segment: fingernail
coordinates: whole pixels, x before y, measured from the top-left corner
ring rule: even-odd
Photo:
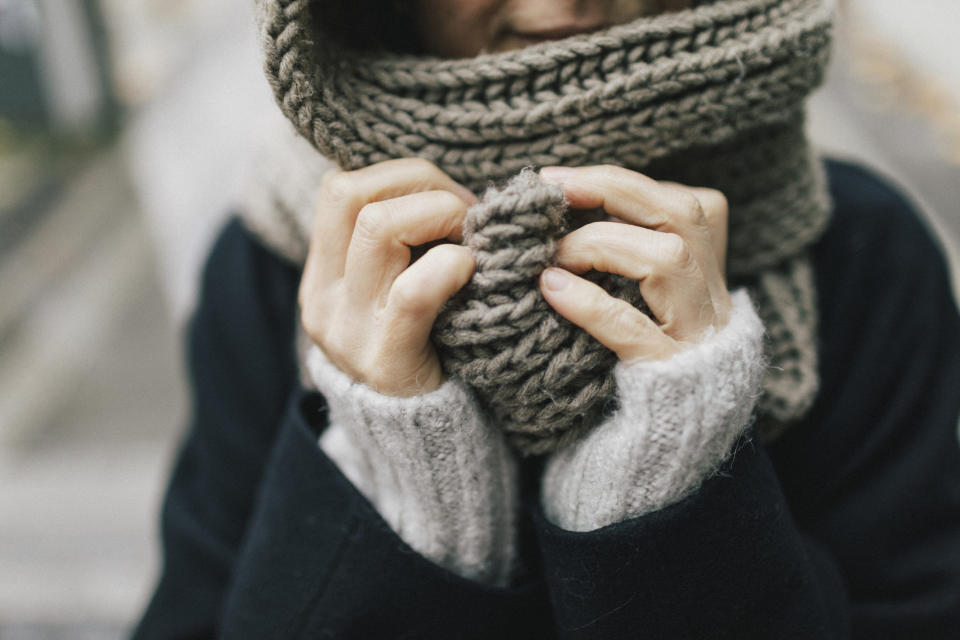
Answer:
[[[562,269],[552,268],[547,268],[542,274],[542,280],[545,288],[555,291],[559,291],[565,289],[568,285],[570,281],[570,277],[568,273]]]
[[[573,168],[558,166],[548,166],[541,169],[539,173],[542,180],[549,182],[562,182],[571,178],[575,172]]]

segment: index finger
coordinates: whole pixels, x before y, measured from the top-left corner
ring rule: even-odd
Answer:
[[[724,315],[727,307],[722,259],[723,253],[718,254],[714,235],[700,199],[692,190],[674,184],[659,182],[638,172],[612,165],[598,165],[578,168],[560,167],[544,167],[539,174],[544,180],[561,183],[570,207],[576,209],[592,209],[601,208],[609,214],[624,221],[656,231],[675,233],[686,241],[704,277],[712,299]]]
[[[663,182],[668,186],[689,191],[699,200],[706,219],[706,223],[708,227],[714,252],[722,271],[725,271],[725,265],[728,229],[729,205],[726,198],[722,192],[711,188],[689,186],[671,182]]]
[[[685,194],[673,186],[661,183],[643,174],[614,165],[599,165],[584,167],[544,167],[539,174],[545,180],[561,184],[571,209],[594,209],[601,208],[609,214],[628,222],[655,230],[662,230],[680,233],[677,220],[677,211],[682,211],[696,222],[698,217],[699,201],[690,194]]]
[[[320,185],[307,265],[319,283],[327,283],[342,277],[348,249],[359,212],[365,205],[419,192],[440,190],[452,192],[469,205],[474,204],[478,198],[430,162],[415,158],[405,158],[382,162],[349,172],[333,169],[324,176]]]

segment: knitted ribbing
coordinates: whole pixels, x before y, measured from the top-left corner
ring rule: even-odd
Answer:
[[[529,165],[579,165],[610,162],[638,169],[686,151],[728,145],[723,155],[744,154],[732,166],[758,165],[774,156],[774,173],[785,173],[805,156],[805,144],[790,149],[774,143],[777,138],[802,132],[802,101],[821,80],[829,52],[831,13],[827,0],[732,0],[636,21],[599,32],[466,61],[351,52],[317,29],[307,0],[257,0],[267,74],[282,110],[306,139],[344,168],[354,169],[387,159],[418,156],[431,160],[455,179],[478,193],[490,180],[502,181]],[[773,206],[730,217],[731,275],[739,275],[773,265],[807,244],[822,230],[824,213],[821,207],[803,205],[815,196],[798,188],[787,212]],[[742,171],[714,187],[730,187],[756,181]],[[749,190],[765,196],[778,186],[761,178]]]
[[[516,558],[516,521],[519,503],[516,461],[503,437],[486,421],[466,389],[451,380],[427,395],[406,398],[384,396],[350,378],[331,364],[317,346],[309,348],[306,362],[311,380],[328,400],[330,424],[321,437],[320,446],[395,531],[412,548],[443,567],[472,580],[505,587],[509,583]]]
[[[445,305],[434,326],[433,339],[446,371],[471,385],[498,425],[510,435],[512,443],[524,453],[545,453],[576,437],[587,427],[598,423],[614,398],[615,384],[612,373],[617,357],[589,335],[553,311],[540,292],[538,281],[542,270],[553,264],[557,243],[566,230],[566,201],[561,187],[541,181],[536,174],[527,169],[501,189],[489,189],[480,202],[469,210],[464,227],[464,244],[474,252],[477,272],[468,284]],[[597,279],[606,289],[645,310],[637,283],[628,279],[607,275]]]
[[[806,412],[817,390],[815,338],[816,314],[812,277],[805,250],[825,227],[829,210],[823,178],[803,133],[803,100],[821,80],[828,53],[831,17],[829,0],[723,0],[683,11],[647,18],[599,32],[466,61],[348,51],[314,23],[308,0],[256,0],[268,77],[283,111],[304,138],[343,168],[352,169],[394,157],[425,157],[477,193],[491,180],[500,182],[527,166],[615,163],[664,179],[722,190],[731,204],[727,272],[732,283],[749,286],[769,331],[771,364],[760,405],[764,437]],[[284,192],[274,193],[274,212],[245,211],[252,226],[285,255],[302,263],[313,203],[291,203]],[[472,350],[493,360],[485,366],[476,357],[470,371],[500,371],[499,385],[513,384],[502,361],[520,358],[524,352],[484,352],[467,341],[459,352]],[[521,317],[521,309],[539,315],[543,306],[523,303],[504,316],[506,324],[536,325]],[[292,212],[302,217],[300,242],[284,242]],[[453,370],[466,359],[444,356],[444,365]],[[554,424],[540,434],[554,440],[559,432]],[[454,353],[457,345],[444,342],[439,351]],[[511,213],[519,221],[530,214],[525,208]],[[480,376],[470,386],[496,385]],[[591,382],[583,388],[605,388],[603,382]],[[521,400],[521,388],[505,395]],[[511,214],[485,199],[485,205]],[[539,401],[529,411],[543,411]]]
[[[732,295],[733,306],[729,323],[699,343],[664,360],[617,364],[614,374],[624,399],[622,408],[572,447],[563,448],[549,459],[544,470],[541,498],[546,515],[555,523],[567,530],[587,531],[656,511],[689,495],[731,455],[735,442],[748,426],[763,371],[762,350],[763,327],[745,291],[739,290]]]

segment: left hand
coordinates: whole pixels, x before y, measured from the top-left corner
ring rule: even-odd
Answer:
[[[727,324],[732,303],[724,276],[728,207],[726,199],[720,191],[657,181],[628,169],[606,165],[576,168],[548,167],[541,170],[542,179],[562,185],[571,209],[602,209],[615,220],[589,223],[561,239],[556,258],[559,268],[547,268],[541,276],[541,289],[546,300],[558,313],[582,328],[626,362],[663,359],[700,340],[709,328],[719,329]],[[576,275],[591,270],[621,274],[638,281],[641,293],[654,317],[648,317],[628,303],[610,295],[599,286]]]

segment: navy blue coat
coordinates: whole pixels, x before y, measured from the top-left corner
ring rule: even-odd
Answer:
[[[751,441],[693,495],[658,512],[582,534],[563,531],[542,518],[531,483],[523,525],[525,576],[511,589],[492,588],[460,578],[424,559],[398,538],[316,444],[326,421],[324,398],[299,387],[293,348],[299,272],[260,246],[236,221],[225,227],[206,266],[201,299],[191,325],[189,348],[194,409],[163,508],[164,565],[156,592],[135,633],[135,638],[844,638],[935,638],[960,636],[960,450],[956,436],[960,411],[960,323],[941,250],[901,194],[856,166],[831,162],[828,171],[835,212],[830,228],[812,250],[820,308],[820,393],[810,415],[769,448]]]

